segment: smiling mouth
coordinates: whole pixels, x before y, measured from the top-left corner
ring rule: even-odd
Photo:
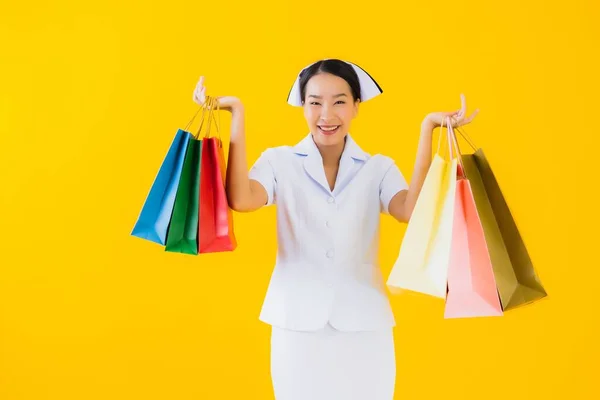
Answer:
[[[318,128],[320,132],[321,133],[325,135],[331,135],[335,133],[339,130],[340,126],[341,125],[317,125]]]

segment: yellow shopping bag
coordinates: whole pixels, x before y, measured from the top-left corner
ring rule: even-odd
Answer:
[[[416,203],[402,242],[398,257],[388,277],[387,285],[392,293],[399,293],[402,289],[434,296],[445,299],[447,290],[447,274],[450,257],[457,175],[457,152],[453,151],[453,141],[449,140],[447,130],[447,140],[449,152],[449,159],[443,158],[440,154],[440,146],[442,139],[443,125],[440,129],[440,136],[437,150],[434,156]]]

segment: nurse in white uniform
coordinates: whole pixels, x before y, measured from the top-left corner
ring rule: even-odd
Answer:
[[[370,75],[353,63],[335,59],[325,59],[309,65],[300,72],[289,93],[288,104],[302,107],[310,132],[295,145],[270,148],[264,151],[248,173],[243,105],[238,98],[231,96],[218,97],[220,108],[232,112],[232,121],[226,187],[231,209],[240,212],[254,211],[264,206],[276,205],[278,248],[276,261],[259,319],[272,326],[271,347],[271,374],[275,398],[279,400],[393,400],[395,385],[396,365],[393,329],[395,323],[378,261],[379,223],[380,213],[389,214],[402,223],[408,222],[431,161],[433,130],[450,116],[455,127],[472,121],[476,112],[467,118],[464,95],[459,111],[429,113],[423,120],[416,161],[410,186],[392,159],[383,155],[371,155],[362,150],[350,135],[351,122],[357,115],[360,104],[382,93],[382,89]],[[205,103],[204,77],[200,77],[193,100],[200,105]],[[381,135],[382,143],[387,135],[402,131],[398,125]]]

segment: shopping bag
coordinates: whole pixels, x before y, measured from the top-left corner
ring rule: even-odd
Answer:
[[[474,199],[482,225],[494,272],[496,282],[502,306],[504,311],[534,302],[548,296],[535,270],[522,237],[490,165],[482,149],[476,146],[463,129],[456,129],[475,151],[471,154],[463,154],[463,162],[467,176],[469,176]]]
[[[188,130],[201,109],[199,109],[184,129],[178,129],[152,185],[133,229],[130,235],[157,243],[161,245],[165,245],[166,236],[174,205],[177,191],[189,142],[193,135]]]
[[[199,196],[201,158],[202,150],[202,143],[199,136],[205,121],[205,115],[210,105],[207,104],[203,112],[199,128],[195,135],[189,140],[187,150],[177,191],[172,215],[168,229],[166,241],[165,251],[196,255],[198,254],[198,245],[197,241]]]
[[[176,252],[194,255],[198,254],[197,235],[200,167],[201,141],[194,136],[189,142],[175,201],[172,216],[168,230],[165,250],[169,252]]]
[[[209,127],[205,136],[202,140],[202,169],[200,187],[200,200],[198,233],[199,253],[207,253],[233,251],[237,246],[233,225],[233,215],[227,199],[225,187],[226,167],[223,149],[223,145],[220,135],[220,126],[215,117],[214,108],[212,108],[208,118]],[[217,137],[210,137],[211,122],[215,123]],[[216,107],[217,115],[219,111],[217,102]]]
[[[453,318],[503,316],[502,308],[498,295],[493,269],[482,225],[476,207],[470,183],[470,176],[465,173],[458,143],[450,126],[450,134],[457,150],[457,157],[459,162],[451,248],[447,279],[448,287],[444,313],[444,318]]]
[[[440,136],[437,149],[425,179],[403,238],[398,256],[388,277],[387,285],[392,293],[398,293],[404,290],[412,291],[445,299],[447,288],[447,272],[449,260],[456,187],[457,160],[452,151],[453,143],[448,139],[449,161],[440,156],[440,148],[443,127],[440,127]]]

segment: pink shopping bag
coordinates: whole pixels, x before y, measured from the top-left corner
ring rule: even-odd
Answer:
[[[498,293],[492,265],[481,221],[479,217],[470,183],[465,175],[462,162],[458,169],[451,250],[447,281],[447,293],[444,314],[445,318],[482,317],[491,316],[502,316],[503,312]],[[454,133],[451,128],[451,138],[455,144],[455,148],[459,149]],[[460,153],[457,157],[460,161]]]

